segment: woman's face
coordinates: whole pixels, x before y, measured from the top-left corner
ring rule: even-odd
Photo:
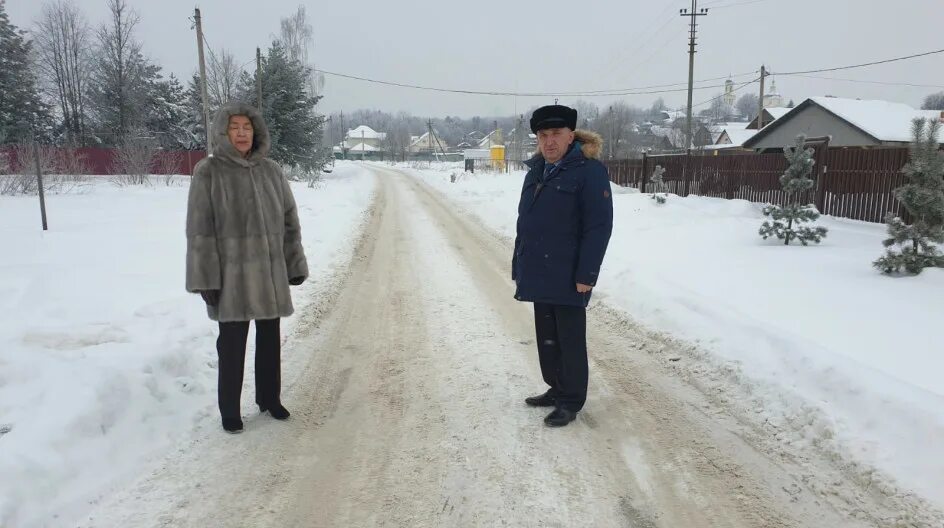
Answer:
[[[247,116],[241,115],[234,115],[229,118],[228,133],[228,137],[230,141],[241,155],[246,156],[252,148],[254,130],[251,121]]]

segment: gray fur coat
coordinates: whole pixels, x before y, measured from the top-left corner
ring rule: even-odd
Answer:
[[[208,317],[219,322],[244,321],[284,317],[294,313],[288,282],[294,278],[308,278],[308,268],[301,241],[300,227],[294,198],[289,184],[276,163],[266,157],[270,147],[268,131],[259,111],[247,104],[230,104],[221,109],[213,123],[213,155],[197,164],[190,186],[186,227],[187,244],[186,267],[186,290],[195,293],[205,290],[220,290],[218,306],[208,306]],[[248,158],[243,158],[229,141],[227,134],[229,118],[234,115],[245,115],[251,120],[254,128],[253,150]]]

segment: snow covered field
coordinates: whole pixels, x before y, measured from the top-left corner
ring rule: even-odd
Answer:
[[[197,429],[217,428],[215,328],[199,298],[184,292],[185,217],[188,187],[186,178],[169,187],[160,182],[149,188],[118,188],[106,183],[92,184],[77,193],[47,196],[50,232],[41,232],[36,197],[0,197],[0,425],[0,526],[66,525],[100,496],[140,473],[142,467]],[[361,220],[371,200],[373,176],[352,164],[340,164],[317,188],[294,184],[312,279],[296,290],[296,311],[306,302],[316,303],[335,286],[330,282],[334,271],[347,266]],[[252,399],[252,361],[247,361],[244,413]],[[301,357],[283,357],[283,373],[289,381]],[[297,322],[294,316],[283,323],[283,337],[290,335]]]
[[[944,319],[944,270],[931,268],[918,277],[890,278],[875,271],[870,263],[883,253],[884,226],[830,217],[820,219],[830,232],[822,245],[786,247],[774,240],[763,241],[756,232],[763,221],[761,206],[743,201],[671,196],[663,207],[633,189],[614,189],[615,227],[595,298],[656,329],[694,344],[691,357],[670,359],[679,374],[716,388],[721,397],[762,424],[773,440],[787,446],[823,448],[840,456],[853,478],[874,479],[878,487],[884,479],[870,470],[875,467],[944,509],[944,356],[939,325]],[[434,165],[428,169],[407,165],[399,166],[423,178],[463,209],[479,217],[485,225],[513,239],[517,205],[523,174],[468,174],[458,165]],[[627,353],[637,353],[627,342]]]

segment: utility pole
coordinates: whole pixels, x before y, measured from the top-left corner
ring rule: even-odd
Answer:
[[[256,77],[257,105],[259,111],[263,114],[262,84],[262,72],[261,55],[261,51],[259,47],[257,47],[256,60],[257,64]]]
[[[207,151],[208,154],[212,153],[212,135],[210,132],[210,127],[209,104],[207,90],[207,79],[203,45],[204,41],[200,9],[195,7],[195,13],[194,17],[197,36],[199,65],[201,81],[201,94],[202,98]]]
[[[38,188],[40,204],[43,230],[47,231],[48,227],[45,202],[44,189],[44,185],[40,160],[40,155],[39,151],[40,147],[38,139],[34,136],[34,153]]]
[[[687,143],[686,148],[691,148],[693,132],[692,124],[694,69],[694,62],[696,50],[697,16],[707,16],[708,12],[707,8],[698,9],[697,4],[698,0],[692,0],[692,6],[691,11],[684,9],[680,9],[680,16],[686,17],[690,17],[689,68],[688,95],[686,134]]]
[[[445,158],[446,153],[442,145],[439,141],[438,137],[435,136],[433,129],[432,122],[431,118],[429,118],[427,123],[428,127],[428,142],[431,154],[434,154],[436,148],[433,146],[433,142],[434,138],[439,148]]]
[[[760,91],[759,102],[758,125],[758,131],[764,127],[764,107],[765,85],[765,78],[767,74],[765,67],[763,64],[760,71]]]
[[[341,126],[338,127],[338,132],[341,136],[341,159],[347,159],[347,150],[343,147],[347,146],[344,143],[344,110],[341,110]]]

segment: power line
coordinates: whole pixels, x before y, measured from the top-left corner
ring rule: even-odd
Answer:
[[[731,93],[737,92],[759,81],[760,77],[748,82],[742,84],[734,88]],[[723,97],[723,95],[719,96],[716,96],[701,102],[694,104],[693,108],[708,104],[715,100]],[[675,110],[679,111],[685,108],[683,107]]]
[[[315,71],[332,76],[384,85],[438,92],[477,95],[503,96],[538,97],[567,96],[579,96],[594,97],[628,95],[647,95],[687,91],[687,88],[656,90],[650,90],[650,88],[663,88],[682,85],[687,83],[678,83],[612,90],[605,90],[574,92],[516,92],[494,91],[483,91],[434,87],[387,81],[329,71],[315,68]],[[724,85],[709,85],[694,88],[698,90],[724,87]]]
[[[731,7],[742,6],[771,1],[773,0],[748,0],[748,1],[728,3],[726,4],[709,4],[705,6],[711,9],[721,9]]]
[[[900,82],[893,82],[875,81],[856,79],[842,78],[822,76],[818,76],[801,74],[797,74],[794,76],[805,78],[824,80],[840,81],[857,83],[870,84],[893,86],[913,87],[922,88],[944,88],[944,85],[923,84]]]
[[[853,65],[813,70],[789,72],[772,72],[771,75],[781,75],[781,76],[828,72],[853,69],[889,63],[917,58],[944,53],[944,49],[935,50],[906,56]]]

